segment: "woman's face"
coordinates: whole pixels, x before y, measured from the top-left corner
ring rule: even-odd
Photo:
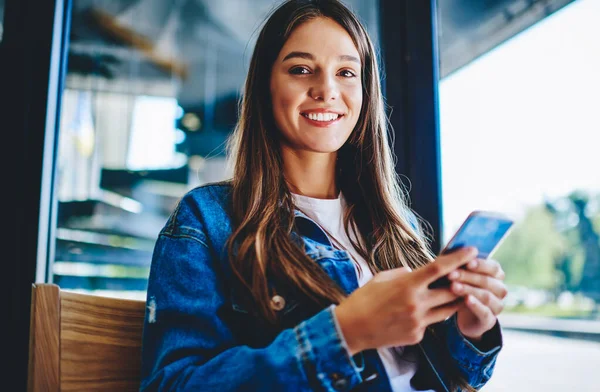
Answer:
[[[335,152],[345,143],[358,121],[362,104],[361,65],[359,54],[350,36],[345,29],[331,19],[319,17],[302,24],[293,31],[280,52],[272,68],[270,87],[275,123],[282,134],[284,146],[297,150],[325,153]]]

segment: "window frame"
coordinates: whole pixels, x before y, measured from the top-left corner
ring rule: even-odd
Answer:
[[[40,2],[35,0],[7,0],[5,4],[3,37],[0,43],[0,58],[8,60],[0,62],[0,96],[1,100],[0,113],[3,129],[10,130],[10,136],[4,134],[8,142],[0,143],[0,153],[5,169],[3,179],[6,191],[2,198],[6,207],[4,214],[6,230],[3,239],[5,243],[3,258],[3,276],[7,277],[3,283],[8,292],[8,327],[4,335],[11,350],[12,358],[5,370],[19,390],[25,390],[27,385],[30,307],[32,286],[33,282],[44,282],[48,280],[48,261],[52,259],[54,240],[55,201],[53,195],[58,135],[58,119],[67,59],[67,49],[70,21],[71,0],[52,0]]]
[[[414,1],[408,0],[380,0],[381,33],[384,91],[387,105],[392,109],[389,117],[394,133],[393,147],[397,158],[396,171],[409,191],[411,207],[430,227],[426,228],[429,233],[432,251],[437,254],[441,248],[443,211],[442,210],[439,114],[438,102],[439,58],[437,24],[437,0]]]

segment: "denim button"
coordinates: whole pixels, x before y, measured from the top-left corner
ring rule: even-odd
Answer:
[[[374,373],[364,378],[364,382],[367,383],[376,380],[378,377],[378,373]]]
[[[283,309],[284,308],[286,303],[285,299],[282,296],[276,295],[272,297],[271,302],[271,306],[275,311],[279,311]]]

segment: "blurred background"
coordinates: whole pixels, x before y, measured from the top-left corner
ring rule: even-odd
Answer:
[[[600,155],[600,118],[598,114],[600,83],[600,0],[438,0],[436,13],[439,68],[439,115],[442,207],[442,238],[447,241],[472,209],[487,209],[511,214],[518,224],[494,256],[502,263],[510,291],[502,321],[506,329],[506,347],[500,357],[496,374],[484,391],[561,391],[566,388],[592,392],[592,371],[600,366]],[[180,197],[196,186],[230,177],[224,145],[237,120],[237,106],[254,43],[263,20],[280,1],[268,0],[73,0],[67,62],[57,143],[55,240],[46,278],[66,289],[111,296],[144,299],[154,240]],[[360,17],[379,48],[381,10],[378,0],[346,0],[346,4]],[[0,23],[3,19],[4,0],[0,0]],[[569,361],[560,361],[562,352],[569,354]]]

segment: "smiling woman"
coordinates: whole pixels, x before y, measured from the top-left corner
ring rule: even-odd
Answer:
[[[239,120],[231,141],[231,153],[235,163],[232,181],[199,187],[185,195],[159,235],[154,252],[148,290],[148,303],[154,304],[144,327],[142,390],[185,390],[336,391],[356,389],[363,391],[471,391],[484,385],[491,376],[502,341],[497,317],[505,291],[502,271],[492,259],[475,261],[476,249],[463,249],[434,259],[412,211],[406,204],[394,171],[374,46],[357,18],[338,0],[288,0],[275,10],[266,22],[257,41],[248,72]],[[430,283],[468,264],[449,287],[428,289]]]

